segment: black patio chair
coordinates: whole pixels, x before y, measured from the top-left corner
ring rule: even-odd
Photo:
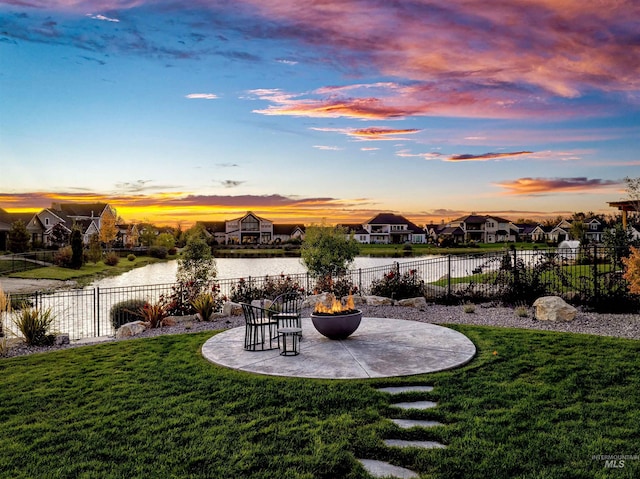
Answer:
[[[269,309],[272,318],[277,321],[278,327],[289,328],[291,327],[298,328],[302,327],[300,311],[303,300],[302,296],[296,292],[289,292],[278,296],[274,299],[272,304]],[[302,338],[302,333],[299,333],[299,337]]]
[[[278,324],[278,320],[273,318],[269,310],[246,303],[241,303],[246,323],[245,330],[244,350],[255,351],[276,349],[279,347]]]

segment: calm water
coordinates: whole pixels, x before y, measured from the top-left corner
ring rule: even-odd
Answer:
[[[218,272],[217,277],[221,279],[234,279],[238,278],[273,276],[282,273],[288,274],[305,273],[306,269],[302,264],[300,258],[216,258]],[[157,284],[174,283],[176,279],[177,261],[173,260],[167,262],[159,263],[135,269],[116,277],[105,278],[92,283],[90,287],[109,287],[136,286]],[[433,256],[425,256],[410,258],[381,258],[357,257],[353,265],[353,269],[391,265],[395,262],[408,262],[425,259]]]

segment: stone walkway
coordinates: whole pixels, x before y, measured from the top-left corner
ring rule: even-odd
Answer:
[[[420,477],[417,473],[409,469],[393,465],[387,462],[373,459],[357,459],[363,466],[368,473],[377,478],[386,478],[390,477],[402,479],[411,479]],[[413,441],[393,439],[387,439],[383,441],[387,447],[410,448],[435,449],[442,449],[447,446],[434,441]],[[395,424],[404,429],[415,428],[427,428],[441,426],[441,423],[434,421],[403,419],[391,419]],[[406,410],[423,410],[432,408],[437,406],[437,403],[430,401],[415,401],[411,402],[400,402],[392,403],[391,406]],[[407,386],[405,387],[396,387],[378,388],[379,391],[394,395],[409,392],[429,392],[434,388],[430,386]]]

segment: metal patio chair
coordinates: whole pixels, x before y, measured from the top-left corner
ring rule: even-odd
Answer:
[[[302,328],[302,325],[300,311],[303,300],[302,296],[296,292],[289,292],[278,296],[274,299],[272,304],[269,309],[271,316],[277,323],[279,328]],[[298,336],[302,339],[302,333],[300,332]]]
[[[252,351],[269,350],[279,348],[278,324],[278,320],[273,318],[269,310],[246,303],[241,303],[246,323],[245,330],[244,350]]]

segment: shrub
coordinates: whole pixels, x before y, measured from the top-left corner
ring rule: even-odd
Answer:
[[[163,325],[163,321],[169,314],[167,306],[161,301],[154,303],[145,303],[138,311],[139,316],[141,316],[143,321],[147,322],[150,328],[158,328]]]
[[[314,293],[317,294],[324,292],[331,292],[337,299],[352,294],[358,294],[358,288],[351,280],[349,276],[341,276],[334,279],[330,276],[324,276],[319,278],[318,279],[314,289]]]
[[[166,305],[168,315],[180,316],[192,314],[196,312],[192,303],[202,294],[211,294],[214,304],[214,310],[220,310],[225,297],[220,295],[220,288],[217,283],[213,283],[207,288],[203,289],[202,285],[194,281],[182,284],[180,283],[172,287],[172,293],[168,296],[161,296],[160,301]]]
[[[516,307],[515,312],[516,316],[520,317],[521,318],[528,317],[529,315],[528,309],[527,306],[521,305]]]
[[[28,345],[38,346],[51,345],[55,339],[55,335],[48,332],[54,319],[51,309],[46,309],[42,310],[35,308],[25,308],[16,313],[13,321],[15,325],[24,337],[25,341]]]
[[[61,248],[54,254],[53,259],[54,264],[58,266],[67,268],[71,268],[73,263],[73,252],[71,246],[66,246]]]
[[[276,277],[265,276],[263,286],[264,297],[274,299],[274,298],[283,294],[294,292],[301,292],[305,289],[301,287],[298,282],[293,280],[294,279],[289,276],[282,273]]]
[[[110,314],[110,319],[114,330],[119,328],[124,324],[135,321],[140,320],[140,311],[147,301],[140,299],[129,299],[115,304],[111,307]]]
[[[416,270],[408,270],[401,275],[397,269],[387,273],[380,279],[373,281],[371,285],[371,293],[375,295],[392,298],[397,300],[410,298],[424,296],[424,282],[418,275]]]
[[[155,245],[150,247],[148,252],[149,256],[160,259],[166,259],[168,255],[168,250],[167,248],[163,246],[159,246]]]
[[[463,311],[468,314],[475,313],[475,304],[471,303],[465,303],[463,307]]]
[[[629,283],[629,292],[636,294],[640,294],[640,249],[632,246],[630,249],[630,253],[629,257],[622,259],[625,267],[624,279]]]
[[[113,252],[109,252],[106,256],[104,260],[104,263],[109,266],[116,266],[119,262],[120,258],[117,253]]]
[[[136,255],[131,253],[132,254],[128,254],[127,259],[128,261],[132,262],[136,260]]]
[[[250,303],[254,299],[264,298],[264,290],[255,285],[255,280],[245,280],[244,278],[240,278],[236,284],[231,286],[231,295],[230,297],[231,301],[238,303],[244,302],[245,303]]]
[[[216,301],[211,293],[203,293],[194,299],[191,303],[194,309],[200,316],[203,321],[208,321],[212,315],[217,309]]]

